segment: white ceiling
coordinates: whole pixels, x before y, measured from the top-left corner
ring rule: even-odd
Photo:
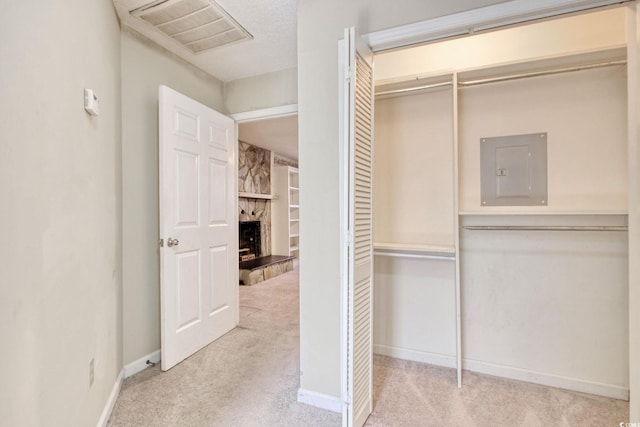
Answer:
[[[252,35],[253,39],[195,54],[172,38],[141,19],[131,14],[130,11],[152,4],[161,3],[157,0],[113,0],[121,23],[144,35],[151,40],[192,64],[224,82],[230,81],[285,69],[297,67],[297,16],[296,0],[214,0],[218,4]],[[239,139],[293,159],[298,159],[298,137],[297,116],[290,116],[239,124]]]
[[[289,116],[243,123],[239,124],[239,132],[238,139],[245,142],[264,148],[289,158],[298,160],[298,130],[297,115]]]
[[[253,39],[195,54],[178,42],[129,12],[151,3],[158,3],[158,0],[113,0],[116,9],[122,24],[130,27],[182,58],[224,82],[290,68],[297,67],[297,44],[296,31],[297,13],[296,0],[215,0],[218,4],[252,35]]]

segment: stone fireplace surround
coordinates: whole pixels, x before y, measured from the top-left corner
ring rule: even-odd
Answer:
[[[246,285],[252,285],[284,273],[293,269],[293,258],[288,256],[271,256],[271,201],[265,198],[245,197],[239,197],[238,205],[239,217],[239,231],[249,222],[260,223],[260,239],[258,259],[244,261],[240,263],[240,281]],[[238,193],[248,193],[254,195],[271,195],[271,174],[272,152],[239,140],[238,173]],[[298,166],[296,162],[274,154],[273,159],[274,163]]]
[[[270,151],[239,141],[238,169],[238,192],[269,195],[271,191],[271,155]],[[238,202],[239,222],[260,221],[260,256],[266,256],[271,255],[271,202],[267,199],[257,199],[240,197]]]

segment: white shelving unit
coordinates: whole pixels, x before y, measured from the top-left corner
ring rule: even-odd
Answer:
[[[272,203],[272,253],[275,255],[286,255],[298,257],[299,251],[299,224],[300,220],[299,211],[299,188],[298,169],[293,167],[285,166],[275,166],[272,172],[272,192],[274,196]]]
[[[474,126],[489,134],[510,133],[501,129],[491,127],[481,120],[476,120],[482,94],[488,99],[498,93],[500,83],[512,85],[509,91],[513,92],[519,87],[535,88],[531,78],[538,78],[564,75],[571,72],[591,73],[589,78],[599,78],[599,82],[605,81],[604,71],[608,71],[608,79],[616,78],[616,67],[621,68],[627,59],[625,49],[615,46],[594,51],[511,63],[506,65],[486,66],[476,69],[423,77],[419,81],[387,83],[377,86],[378,100],[383,100],[394,97],[409,99],[408,94],[415,95],[430,96],[443,105],[442,112],[448,104],[444,104],[445,95],[437,95],[447,93],[451,96],[450,142],[452,158],[451,167],[436,182],[451,189],[452,202],[438,205],[432,204],[431,210],[424,210],[433,218],[440,219],[440,225],[432,230],[435,237],[433,243],[428,239],[432,237],[420,229],[426,237],[419,244],[403,242],[402,237],[411,236],[400,226],[412,218],[412,212],[420,210],[420,203],[406,203],[400,206],[398,200],[408,199],[416,196],[411,190],[406,190],[417,178],[413,177],[404,181],[405,186],[397,188],[392,192],[383,187],[379,200],[386,196],[379,211],[384,220],[382,229],[387,230],[393,223],[387,218],[393,218],[398,230],[395,236],[382,236],[387,242],[374,242],[374,253],[378,257],[376,263],[386,269],[380,276],[381,289],[378,295],[384,295],[377,302],[379,309],[379,318],[394,318],[389,324],[411,325],[422,322],[422,325],[430,323],[451,328],[451,321],[438,323],[445,317],[429,317],[426,310],[414,313],[414,318],[402,317],[414,307],[410,304],[403,306],[393,303],[407,297],[414,298],[419,294],[423,301],[430,301],[427,296],[433,299],[441,298],[444,302],[451,301],[451,294],[455,299],[455,314],[448,308],[446,319],[455,319],[455,339],[454,352],[450,352],[452,337],[443,333],[441,341],[432,340],[436,334],[424,335],[421,327],[411,330],[412,326],[404,326],[401,332],[393,340],[389,339],[391,326],[379,333],[378,339],[382,342],[377,347],[377,353],[456,368],[458,387],[462,384],[463,355],[469,358],[466,362],[473,370],[516,379],[519,372],[529,369],[528,360],[513,358],[510,365],[506,364],[498,369],[493,362],[506,354],[502,349],[493,352],[486,362],[476,363],[474,357],[482,347],[483,337],[479,338],[482,328],[471,328],[468,323],[463,325],[464,321],[462,314],[462,295],[466,297],[464,311],[468,313],[484,315],[493,322],[508,326],[513,320],[506,316],[487,314],[486,305],[503,303],[509,298],[503,295],[493,298],[481,298],[490,293],[475,290],[485,283],[491,283],[490,290],[495,289],[495,282],[482,282],[479,278],[480,274],[467,273],[466,277],[461,273],[463,257],[466,271],[484,272],[488,261],[492,262],[496,270],[508,272],[514,259],[507,257],[508,253],[495,257],[487,252],[487,244],[482,244],[490,239],[498,245],[503,242],[511,242],[512,246],[504,245],[508,249],[518,248],[528,241],[550,245],[555,244],[560,248],[565,248],[566,254],[574,254],[586,247],[581,245],[585,238],[579,231],[591,233],[598,231],[604,232],[597,235],[593,234],[588,244],[595,246],[600,245],[619,248],[606,255],[611,259],[619,255],[619,260],[607,263],[600,257],[585,252],[583,266],[588,266],[590,262],[602,262],[602,271],[608,271],[617,279],[611,279],[611,283],[624,283],[623,262],[624,247],[617,236],[627,232],[627,212],[620,201],[610,194],[604,194],[605,198],[579,199],[566,197],[567,193],[557,189],[562,181],[564,168],[550,168],[549,173],[555,184],[550,187],[551,205],[542,207],[481,207],[480,202],[480,190],[476,177],[480,175],[478,155],[471,146],[480,140],[478,136],[463,133]],[[561,143],[570,148],[571,139],[562,134],[563,129],[578,129],[580,119],[572,119],[571,115],[560,116],[563,120],[563,127],[540,113],[535,124],[543,129],[553,125],[556,147]],[[615,385],[611,386],[617,373],[612,369],[607,374],[607,385],[597,389],[590,389],[578,380],[570,384],[559,386],[617,398],[624,398],[626,390],[619,391]],[[586,168],[576,169],[576,173],[581,173],[572,185],[576,193],[589,194],[590,189],[599,188],[593,174],[586,173]],[[526,272],[529,267],[535,272],[533,265],[545,265],[550,262],[558,262],[558,255],[547,255],[542,250],[534,255],[532,250],[528,255],[528,263],[521,264],[521,270]],[[543,378],[537,372],[535,376],[524,376],[518,378],[553,386],[560,385],[552,374]],[[422,180],[423,193],[418,196],[426,200],[433,200],[438,194]],[[593,290],[593,296],[583,296],[584,305],[591,304],[598,307],[606,305],[598,303],[603,299]],[[545,290],[539,290],[535,296],[557,302],[552,286]],[[540,282],[535,282],[530,285],[525,277],[517,283],[523,296]],[[555,152],[550,158],[562,164],[576,164],[575,156],[569,159],[561,158],[562,153]],[[555,361],[571,357],[556,349],[557,357],[551,361],[545,369],[553,371]],[[595,321],[614,331],[621,325],[607,322],[610,317],[604,317]],[[569,266],[573,260],[574,255],[567,255],[558,266]],[[442,226],[445,214],[452,216],[451,228]],[[441,235],[447,230],[452,234],[451,243],[442,241]],[[468,337],[466,341],[469,345],[463,350],[463,336],[462,329],[466,324]],[[604,356],[612,360],[611,367],[619,364],[612,351]],[[575,274],[580,280],[567,281],[567,287],[589,279]],[[487,88],[482,91],[472,88],[489,83],[493,85],[491,93]],[[392,262],[400,263],[401,259],[412,259],[399,267],[386,267]],[[545,240],[539,237],[538,231],[546,232],[554,230],[558,233],[546,235]],[[619,136],[613,137],[608,143],[611,150],[615,142],[623,141]],[[514,230],[522,235],[520,242],[516,244],[512,234]],[[395,144],[393,153],[398,159],[403,154]],[[455,266],[452,270],[447,270],[447,266],[441,261],[452,261]],[[429,170],[433,170],[443,162],[444,156],[439,161],[429,166]],[[617,291],[615,289],[601,292],[609,298]],[[413,107],[409,111],[416,112],[415,106],[406,102],[401,108]],[[546,80],[537,80],[541,91],[544,87]],[[443,132],[432,131],[430,135],[434,139]],[[567,267],[563,271],[567,278],[573,270]],[[389,180],[389,170],[383,170],[384,179]],[[511,337],[519,337],[521,332],[515,329]],[[580,342],[576,337],[576,341],[588,349],[588,341]],[[389,271],[400,278],[394,281],[389,279],[392,275]],[[411,282],[413,277],[425,278],[422,283],[418,280]],[[461,240],[466,243],[466,254],[462,249]],[[514,306],[520,302],[517,298],[510,301]],[[519,371],[508,368],[520,364]],[[567,370],[569,378],[574,376],[573,371]],[[590,161],[588,155],[583,155],[584,161]],[[585,182],[590,182],[593,188],[587,188]],[[433,277],[427,277],[429,272],[436,272]],[[527,123],[523,121],[519,126],[523,129]],[[466,288],[460,283],[464,276]],[[376,105],[377,111],[382,111],[381,105]],[[381,157],[389,156],[387,152],[382,152]],[[387,213],[395,208],[394,216]],[[579,104],[579,96],[572,102]],[[406,339],[402,344],[395,344],[402,339]],[[418,286],[425,283],[428,278],[428,286]],[[560,317],[558,323],[565,320],[565,317]],[[622,346],[623,339],[615,344]],[[436,211],[444,215],[436,217]],[[583,153],[575,148],[574,153]],[[580,144],[586,144],[584,137]],[[527,297],[521,297],[520,301],[524,301]],[[432,155],[437,154],[434,147]],[[449,352],[442,351],[445,346]],[[428,263],[429,268],[422,267]],[[606,278],[602,282],[609,283]],[[602,309],[610,309],[610,305]],[[553,348],[551,344],[545,348]],[[415,130],[412,134],[419,135]],[[580,186],[585,186],[584,192]],[[593,289],[599,289],[594,284]],[[595,77],[593,73],[600,73]],[[547,317],[553,316],[552,312]],[[601,155],[603,159],[608,157]]]

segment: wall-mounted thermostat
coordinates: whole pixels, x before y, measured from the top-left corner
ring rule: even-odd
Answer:
[[[481,173],[481,206],[548,206],[547,189],[547,133],[536,133],[532,134],[480,138]]]
[[[93,90],[89,89],[84,89],[84,108],[90,115],[97,116],[99,115],[99,101]]]

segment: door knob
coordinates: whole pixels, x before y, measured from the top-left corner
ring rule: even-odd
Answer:
[[[179,241],[180,240],[169,237],[167,241],[167,246],[170,247],[176,246],[179,245]]]

